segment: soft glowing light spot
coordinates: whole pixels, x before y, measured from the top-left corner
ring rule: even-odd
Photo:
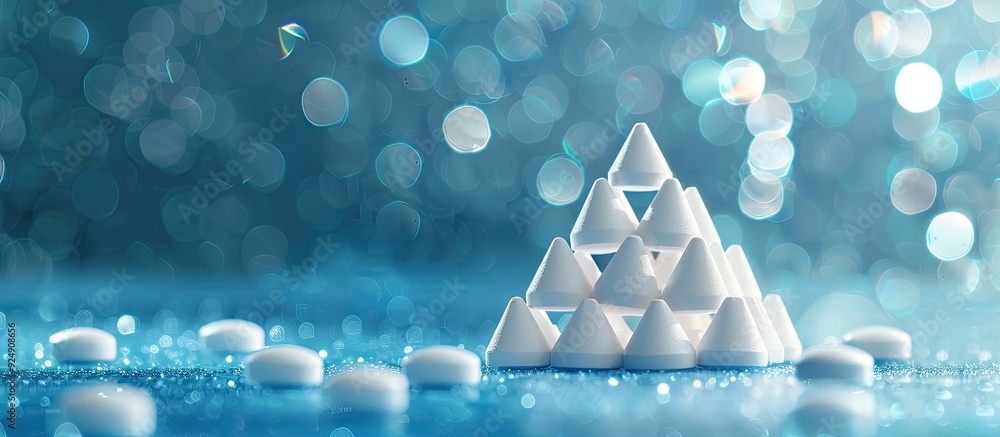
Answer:
[[[383,149],[377,157],[375,163],[376,173],[379,181],[387,187],[395,189],[406,189],[414,185],[419,177],[422,169],[422,159],[419,153],[412,147],[404,143],[394,143]]]
[[[890,195],[892,203],[896,209],[905,214],[911,215],[922,212],[930,208],[936,197],[936,182],[933,176],[921,168],[907,168],[896,174],[891,183]]]
[[[280,61],[291,55],[298,41],[308,41],[309,39],[308,35],[303,27],[296,23],[292,23],[279,27],[278,31],[279,43],[281,54]]]
[[[768,173],[778,177],[784,177],[789,173],[794,155],[794,147],[787,137],[773,133],[768,133],[756,137],[752,140],[748,153],[748,165],[756,172]]]
[[[1000,57],[993,51],[976,50],[965,55],[959,62],[955,71],[955,84],[960,93],[971,100],[981,100],[993,96],[1000,88]]]
[[[760,97],[763,92],[765,84],[765,73],[761,66],[754,61],[746,58],[736,58],[725,64],[719,77],[719,85],[721,94],[726,101],[739,105],[749,103]]]
[[[53,49],[65,55],[73,57],[81,55],[86,49],[89,43],[90,36],[89,29],[79,18],[67,16],[59,19],[53,24],[49,32],[50,39],[50,43]]]
[[[770,218],[779,212],[783,204],[784,190],[783,184],[777,176],[769,173],[754,173],[747,177],[741,185],[738,200],[741,210],[746,216],[758,220]]]
[[[544,163],[539,171],[537,178],[537,189],[542,199],[554,205],[565,205],[571,203],[577,199],[581,193],[585,183],[583,168],[579,163],[563,155],[557,155]]]
[[[926,238],[928,250],[936,257],[943,261],[950,261],[958,259],[969,253],[972,248],[975,234],[972,222],[963,214],[956,212],[946,212],[935,217],[931,222],[927,230]]]
[[[118,319],[117,324],[117,328],[121,334],[126,335],[132,334],[137,332],[138,326],[137,320],[133,316],[127,315],[123,315]]]
[[[321,127],[337,125],[342,125],[346,120],[348,115],[349,101],[346,89],[337,81],[331,78],[320,77],[314,80],[307,85],[302,94],[301,103],[303,112],[307,120],[314,125]]]
[[[475,153],[485,148],[490,138],[490,125],[485,113],[477,107],[469,105],[462,105],[452,110],[445,118],[443,124],[443,130],[446,142],[455,151],[461,153]]]
[[[421,22],[411,16],[401,15],[390,19],[383,25],[378,37],[378,43],[381,51],[386,60],[395,66],[404,67],[418,63],[425,57],[429,44],[429,36],[427,30]]]
[[[913,63],[905,66],[900,70],[896,78],[895,87],[896,98],[901,107],[910,112],[917,113],[929,111],[937,106],[942,96],[942,81],[937,71],[930,65],[923,63]]]
[[[524,408],[529,409],[533,408],[535,405],[536,401],[533,395],[531,394],[524,394],[521,399],[521,403]]]
[[[747,128],[753,136],[760,135],[766,133],[771,133],[783,136],[788,134],[791,129],[793,118],[792,109],[786,100],[779,96],[774,94],[766,94],[749,104],[746,110],[746,122]]]
[[[879,11],[873,11],[860,19],[856,27],[854,37],[855,46],[861,55],[868,61],[875,61],[887,58],[893,54],[899,42],[899,30],[895,20],[885,12]]]

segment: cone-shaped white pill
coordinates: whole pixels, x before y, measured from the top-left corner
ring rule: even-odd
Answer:
[[[564,239],[557,237],[551,243],[526,292],[526,302],[530,307],[554,310],[572,311],[582,300],[593,296],[593,284],[586,277],[580,265],[569,246]]]
[[[58,409],[56,426],[66,422],[72,423],[82,435],[120,436],[147,436],[155,434],[157,425],[156,402],[147,391],[134,386],[118,384],[94,384],[67,388],[58,395]]]
[[[790,361],[794,362],[799,359],[803,348],[786,308],[780,296],[775,294],[770,294],[763,299],[764,309],[768,315],[783,346],[785,361]]]
[[[302,387],[319,385],[323,380],[323,360],[314,350],[295,345],[282,344],[268,347],[252,353],[244,360],[245,372],[245,378],[248,382],[264,386],[281,387]]]
[[[897,328],[887,326],[873,325],[855,329],[843,335],[843,343],[864,350],[873,356],[875,360],[884,361],[906,361],[911,359],[912,342],[909,334]]]
[[[622,147],[608,174],[608,179],[612,185],[626,191],[653,191],[659,188],[663,181],[674,176],[646,123],[639,122],[635,124]]]
[[[594,296],[604,307],[608,313],[618,314],[639,315],[643,314],[650,301],[660,296],[660,291],[655,274],[652,267],[650,254],[643,245],[643,241],[638,236],[628,236],[609,262],[594,288]]]
[[[730,295],[739,297],[744,295],[738,279],[729,262],[721,244],[715,243],[709,245],[710,252],[717,266]]]
[[[799,380],[806,381],[821,379],[833,379],[861,385],[870,385],[874,375],[874,359],[870,354],[860,349],[845,345],[837,345],[833,346],[822,346],[811,348],[802,353],[801,357],[796,363],[796,375]]]
[[[622,315],[616,314],[611,314],[606,312],[605,314],[620,343],[624,345],[628,344],[633,333],[627,322]]]
[[[699,236],[697,224],[683,193],[680,183],[675,179],[666,179],[647,209],[637,228],[636,234],[641,237],[646,246],[651,250],[660,251],[682,251],[692,238]]]
[[[710,214],[697,188],[693,187],[689,187],[684,190],[685,198],[689,206],[696,221],[700,234],[709,244],[716,243],[721,244],[721,240]]]
[[[696,348],[711,322],[713,315],[706,313],[680,313],[674,312],[674,315],[680,324],[691,343]]]
[[[549,346],[550,350],[557,340],[560,334],[558,328],[550,319],[544,310],[533,308],[529,308],[544,336]]]
[[[201,327],[198,331],[198,338],[204,350],[222,354],[240,354],[253,352],[264,348],[265,338],[263,328],[256,324],[245,320],[235,319],[227,319],[211,322]]]
[[[527,368],[548,367],[550,354],[552,345],[548,341],[531,311],[520,297],[514,297],[509,302],[501,319],[485,352],[486,366],[501,368]]]
[[[353,412],[387,414],[394,415],[403,413],[407,410],[410,400],[410,389],[408,379],[398,370],[380,366],[368,366],[352,369],[338,375],[330,377],[323,385],[323,393],[329,400],[331,407],[338,412]]]
[[[627,236],[635,234],[636,224],[633,219],[634,214],[624,197],[618,195],[605,178],[600,178],[595,181],[579,214],[570,236],[570,241],[574,250],[596,254],[605,254],[614,252]]]
[[[652,263],[659,287],[662,289],[669,279],[681,257],[683,252],[659,252],[653,260]]]
[[[577,251],[574,254],[582,269],[586,278],[593,284],[595,284],[602,273],[593,258],[589,253]]]
[[[624,368],[632,370],[670,370],[690,368],[696,366],[696,355],[695,350],[681,326],[665,301],[658,299],[651,302],[635,330],[623,354]]]
[[[780,363],[785,361],[783,344],[777,334],[774,327],[763,306],[762,302],[754,298],[746,297],[744,299],[747,303],[753,317],[755,324],[768,351],[770,363]]]
[[[709,367],[760,367],[767,366],[769,355],[765,344],[756,326],[748,305],[742,297],[726,297],[697,347],[698,365]]]
[[[448,387],[458,385],[478,385],[482,377],[481,360],[477,354],[468,350],[456,347],[440,345],[428,347],[417,351],[402,360],[402,368],[411,383],[416,386],[435,387]]]
[[[693,312],[698,313],[709,313],[716,312],[723,301],[729,294],[721,274],[712,257],[709,248],[703,239],[697,237],[690,241],[663,290],[663,298],[675,313]]]
[[[752,270],[744,251],[740,245],[732,245],[726,250],[725,254],[734,273],[738,281],[744,296],[762,299],[763,297],[755,276]]]
[[[553,349],[551,356],[552,367],[570,369],[612,369],[621,368],[623,364],[623,348],[613,328],[596,300],[592,299],[585,299],[578,307],[563,330]]]
[[[117,343],[115,337],[106,331],[89,327],[74,327],[55,333],[49,337],[49,341],[53,358],[58,361],[71,363],[100,362],[116,360]]]

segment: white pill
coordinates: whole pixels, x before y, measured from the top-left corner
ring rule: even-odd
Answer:
[[[49,342],[51,346],[52,355],[55,360],[63,362],[99,362],[112,361],[116,360],[117,344],[116,338],[108,332],[99,329],[88,327],[76,327],[57,332],[49,337]]]
[[[552,367],[568,369],[615,369],[623,367],[623,347],[616,332],[596,300],[592,299],[585,299],[578,307],[570,319],[553,348],[551,356]]]
[[[550,362],[550,354],[552,345],[546,337],[531,311],[521,297],[515,297],[510,300],[501,319],[485,352],[486,364],[491,367],[506,368],[529,368],[548,367]]]
[[[473,352],[457,347],[440,345],[428,347],[417,351],[402,360],[402,368],[411,383],[416,386],[437,387],[445,387],[457,385],[478,385],[482,376],[482,362],[479,356]]]
[[[864,350],[873,356],[875,360],[884,361],[910,361],[912,349],[912,342],[909,334],[897,328],[886,326],[874,325],[855,329],[843,335],[843,343]]]
[[[58,395],[59,413],[55,416],[58,421],[52,428],[67,422],[72,424],[84,435],[125,436],[152,436],[156,430],[156,403],[150,394],[144,390],[134,386],[111,384],[100,384],[67,388]]]
[[[804,386],[805,390],[799,395],[782,428],[782,435],[804,435],[875,436],[878,429],[876,419],[877,405],[874,393],[870,390],[861,388],[856,385],[825,380],[816,381]]]
[[[651,302],[635,330],[623,354],[624,368],[632,370],[669,370],[690,368],[696,366],[696,353],[690,341],[665,301],[658,299]]]
[[[671,178],[665,180],[650,204],[637,227],[636,234],[641,238],[648,249],[659,251],[683,251],[691,239],[700,235],[697,222],[684,195],[680,182],[676,179]]]
[[[863,385],[870,385],[874,375],[874,360],[872,356],[863,350],[854,347],[843,345],[814,347],[803,352],[796,365],[796,376],[801,380],[806,381],[818,379],[833,379]]]
[[[642,239],[636,236],[627,236],[607,265],[601,276],[597,281],[594,288],[594,296],[603,307],[606,313],[622,315],[642,315],[649,303],[660,296],[660,289],[651,263],[652,258],[644,246]]]
[[[729,294],[721,273],[716,265],[705,240],[698,236],[690,240],[663,289],[662,294],[663,298],[675,313],[710,313],[718,311],[722,302]]]
[[[355,412],[389,414],[393,415],[404,413],[408,408],[410,399],[409,384],[407,377],[395,369],[371,366],[353,369],[328,379],[323,387],[324,394],[329,397],[331,407],[339,412]]]
[[[739,297],[726,297],[717,313],[697,346],[698,360],[699,365],[709,367],[762,367],[768,364],[769,354],[763,339],[759,332],[745,298]]]
[[[593,297],[593,283],[588,280],[581,266],[569,246],[564,239],[558,237],[553,239],[526,292],[526,302],[532,308],[555,310],[573,310],[584,298]]]
[[[201,327],[198,332],[199,341],[205,350],[222,354],[240,354],[253,352],[264,348],[265,336],[263,328],[256,324],[245,320],[235,319],[227,319],[211,322]]]
[[[634,234],[638,224],[633,211],[623,195],[619,195],[606,179],[600,178],[594,182],[575,223],[570,235],[570,242],[573,250],[587,252],[593,254],[603,254],[614,253],[627,236]]]
[[[630,191],[653,191],[658,190],[664,180],[673,177],[673,174],[648,126],[641,122],[635,124],[626,139],[608,174],[608,179],[611,185],[619,189]]]
[[[323,360],[316,352],[310,349],[295,345],[274,345],[250,354],[244,361],[245,371],[245,377],[248,382],[265,386],[284,387],[301,387],[319,385],[323,380]]]

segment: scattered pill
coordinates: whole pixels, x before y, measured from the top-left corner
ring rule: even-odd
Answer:
[[[526,302],[531,307],[552,310],[572,311],[582,300],[593,296],[593,284],[587,280],[579,263],[565,240],[557,237],[551,243],[526,292]]]
[[[762,367],[767,365],[769,356],[766,346],[756,326],[748,305],[743,297],[726,297],[697,347],[698,364],[707,367]]]
[[[283,387],[302,387],[319,385],[323,380],[323,359],[313,350],[301,346],[284,344],[271,346],[252,353],[244,360],[245,372],[245,377],[248,382],[264,386]]]
[[[58,361],[71,363],[100,362],[115,361],[117,353],[117,342],[115,337],[106,331],[89,327],[74,327],[53,334],[49,338],[53,358]]]
[[[623,347],[614,330],[597,301],[593,299],[585,299],[576,310],[563,330],[553,349],[551,356],[552,367],[567,369],[615,369],[623,367]]]
[[[405,376],[397,370],[381,366],[368,366],[353,369],[331,377],[323,385],[323,393],[329,397],[331,407],[335,410],[343,412],[352,412],[375,413],[395,415],[404,413],[408,408],[410,400],[409,382]]]
[[[628,191],[654,191],[660,188],[664,180],[672,178],[673,174],[647,124],[639,122],[635,124],[627,137],[608,174],[608,180],[613,187]]]
[[[129,385],[105,384],[70,387],[60,393],[58,400],[59,411],[56,415],[57,423],[72,423],[82,435],[123,436],[149,436],[156,432],[157,422],[156,403],[148,391]]]
[[[265,334],[263,328],[256,324],[245,320],[235,319],[227,319],[211,322],[201,327],[198,331],[198,337],[204,349],[208,351],[223,354],[239,354],[253,352],[264,348],[265,340]]]
[[[860,349],[845,345],[837,345],[833,346],[822,346],[811,348],[802,353],[801,357],[796,363],[796,377],[803,381],[809,381],[817,379],[832,379],[862,385],[870,385],[874,375],[874,359],[870,354]]]
[[[665,301],[658,299],[651,302],[631,337],[630,341],[624,351],[623,358],[624,368],[632,370],[667,370],[684,369],[694,367],[697,363],[695,350],[681,326]]]
[[[550,355],[552,347],[531,311],[520,297],[515,297],[510,300],[502,317],[485,352],[485,358],[487,366],[501,368],[529,368],[548,367],[550,362]]]
[[[402,368],[412,385],[426,387],[449,387],[457,385],[478,385],[482,376],[482,362],[479,356],[473,352],[458,347],[439,345],[421,349],[404,358],[402,362]]]
[[[692,312],[711,313],[717,311],[725,298],[729,295],[722,276],[711,255],[709,248],[704,239],[697,237],[691,240],[688,244],[663,290],[663,297],[674,312]]]
[[[843,335],[843,343],[864,350],[870,354],[878,361],[907,361],[911,359],[912,342],[909,334],[897,328],[888,326],[874,325],[855,329]]]
[[[635,234],[637,225],[632,209],[623,196],[619,196],[606,179],[599,178],[594,183],[580,212],[570,235],[570,243],[574,250],[597,254],[604,254],[613,253],[627,236]]]
[[[658,251],[682,251],[691,239],[700,235],[697,223],[684,195],[680,182],[676,179],[671,178],[664,181],[646,211],[638,225],[636,235],[641,237],[647,248]]]

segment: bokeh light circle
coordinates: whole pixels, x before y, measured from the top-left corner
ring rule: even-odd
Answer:
[[[485,113],[477,107],[469,105],[463,105],[457,107],[447,114],[443,123],[443,131],[446,142],[454,151],[461,153],[475,153],[485,148],[491,136],[489,122]]]
[[[963,214],[956,212],[946,212],[935,217],[928,227],[926,235],[926,242],[928,250],[937,258],[943,261],[952,261],[963,257],[971,251],[976,236],[972,222]]]
[[[392,18],[385,22],[378,35],[378,44],[384,58],[392,64],[398,67],[403,67],[415,64],[421,61],[427,53],[429,42],[429,36],[427,30],[422,23],[412,16],[400,15]]]
[[[898,103],[909,112],[920,113],[928,111],[936,107],[940,101],[943,89],[941,77],[933,67],[925,63],[918,62],[909,64],[900,69],[895,82],[895,93]]]

